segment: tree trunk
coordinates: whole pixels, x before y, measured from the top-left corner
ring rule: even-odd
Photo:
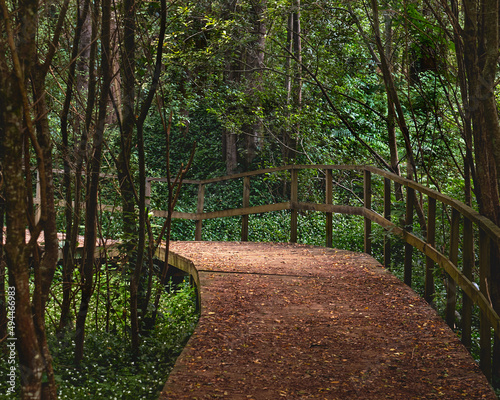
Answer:
[[[70,148],[69,135],[69,126],[70,108],[75,87],[78,93],[86,94],[88,87],[88,58],[90,49],[86,47],[91,43],[89,35],[91,31],[89,13],[90,4],[89,0],[84,0],[83,11],[79,0],[76,16],[76,27],[71,58],[68,75],[65,99],[61,116],[61,128],[63,159],[64,166],[63,187],[65,191],[65,198],[66,206],[65,210],[66,234],[63,250],[63,296],[58,330],[63,331],[70,321],[70,304],[73,275],[75,264],[76,240],[78,228],[80,196],[76,186],[81,184],[81,182],[76,183],[76,170],[71,167],[80,156],[78,147],[76,151],[77,155],[73,158],[74,149]],[[73,192],[72,173],[75,172],[75,189]],[[79,126],[78,122],[74,122],[75,128]]]
[[[112,76],[111,72],[110,43],[111,0],[104,0],[102,4],[101,56],[102,84],[99,102],[99,113],[94,136],[93,151],[88,173],[89,187],[86,205],[86,212],[85,221],[86,230],[84,248],[84,261],[82,275],[82,297],[76,324],[75,351],[75,363],[79,365],[83,357],[85,332],[85,323],[88,311],[89,302],[92,294],[93,280],[93,274],[95,257],[94,253],[95,249],[97,236],[96,225],[98,198],[99,176],[101,164],[103,142],[104,140],[104,132],[108,107],[108,96],[110,88]]]
[[[251,114],[261,108],[258,94],[262,89],[262,76],[264,65],[264,55],[266,36],[266,24],[265,13],[267,5],[267,0],[257,0],[253,5],[251,12],[251,17],[253,28],[252,32],[254,37],[246,52],[246,65],[248,69],[246,73],[247,89],[247,95],[251,102]],[[258,118],[250,124],[242,128],[245,135],[245,145],[244,170],[250,170],[253,161],[258,154],[261,145],[263,133],[262,121]]]
[[[135,99],[135,7],[135,1],[128,0],[124,0],[123,5],[124,24],[123,43],[121,55],[122,77],[122,107],[120,153],[118,159],[118,174],[122,201],[123,241],[125,245],[125,254],[129,255],[136,251],[137,235],[135,203],[133,183],[130,179],[131,175],[130,166],[131,151],[135,125],[135,115],[134,111]]]
[[[464,0],[464,28],[462,32],[464,47],[465,69],[467,73],[469,101],[468,106],[472,122],[472,129],[475,151],[475,165],[476,173],[475,190],[480,212],[500,226],[499,170],[500,166],[500,128],[495,91],[496,84],[495,79],[499,54],[499,5],[497,1],[487,0],[479,4],[471,0]],[[500,261],[499,250],[497,246],[491,245],[491,279],[489,285],[492,303],[496,311],[500,313]],[[493,357],[493,379],[500,379],[500,344],[496,336]]]
[[[285,68],[286,72],[285,84],[287,92],[287,106],[293,110],[292,113],[300,113],[302,105],[302,48],[301,25],[301,5],[300,0],[294,0],[293,10],[288,17],[287,28],[287,49],[286,64]],[[293,162],[297,148],[297,144],[300,134],[300,124],[293,125],[287,122],[283,136],[283,159],[286,164]],[[289,112],[287,117],[289,120]],[[292,64],[292,57],[294,61]]]
[[[31,1],[23,3],[17,10],[17,20],[22,24],[23,28],[15,39],[11,26],[10,16],[5,2],[1,3],[3,18],[2,30],[9,43],[10,52],[4,47],[0,53],[0,94],[1,100],[1,161],[5,179],[4,186],[7,236],[5,246],[6,263],[9,273],[9,284],[15,288],[15,325],[16,343],[19,359],[19,369],[22,382],[21,399],[38,399],[45,395],[47,399],[55,399],[56,395],[50,356],[45,336],[44,308],[55,268],[54,253],[57,258],[57,237],[55,233],[55,219],[51,162],[51,146],[46,117],[38,118],[38,137],[35,136],[28,100],[26,75],[31,75],[37,114],[41,112],[46,113],[44,85],[46,69],[35,68],[36,76],[32,72],[36,56],[35,40],[37,28],[37,2]],[[23,174],[23,156],[29,156],[25,137],[28,133],[37,156],[41,180],[41,221],[35,226],[34,216],[28,213],[26,190],[27,184]],[[40,261],[36,240],[42,228],[46,231],[47,252]],[[34,255],[34,274],[35,280],[33,302],[31,302],[29,256]],[[25,228],[29,221],[31,236],[29,245],[25,240]],[[42,376],[45,371],[49,381],[43,391]],[[50,61],[53,54],[49,52],[46,59]],[[48,173],[44,174],[45,168],[50,168]],[[26,177],[31,176],[26,169]],[[7,60],[9,52],[12,58]]]
[[[5,246],[5,253],[6,261],[9,272],[9,284],[15,287],[16,319],[15,329],[22,382],[22,399],[35,399],[40,397],[42,384],[43,363],[32,316],[32,306],[30,298],[29,275],[27,249],[25,241],[26,209],[25,184],[22,165],[24,137],[19,133],[24,131],[22,105],[22,100],[19,91],[19,85],[16,75],[7,73],[5,60],[2,60],[2,75],[3,79],[1,90],[3,99],[9,99],[9,107],[2,106],[3,117],[2,136],[2,164],[4,176],[4,189],[6,208],[6,218],[7,234]]]
[[[286,122],[284,126],[283,135],[282,155],[284,164],[288,164],[292,163],[295,157],[296,147],[296,140],[295,135],[291,132],[292,128],[290,122],[290,112],[288,111],[292,104],[292,72],[291,68],[292,64],[292,57],[294,45],[293,44],[294,38],[293,31],[294,13],[290,13],[288,17],[287,26],[286,60],[285,65],[285,86],[287,94],[287,111],[285,116]]]
[[[238,164],[237,157],[237,135],[231,132],[226,128],[224,128],[222,140],[223,140],[223,155],[226,167],[226,173],[229,175],[233,174],[236,172]]]
[[[43,226],[45,247],[40,263],[35,262],[35,283],[35,289],[33,299],[35,313],[34,315],[39,345],[42,352],[45,369],[47,373],[48,385],[44,386],[43,398],[52,399],[57,397],[55,380],[52,368],[52,359],[48,348],[45,329],[45,310],[50,288],[56,268],[59,256],[56,220],[55,198],[54,191],[52,157],[52,141],[49,126],[45,87],[45,74],[43,69],[39,64],[32,73],[35,100],[37,139],[43,153],[43,159],[45,174],[45,195],[41,200],[44,204],[46,217],[43,221]]]
[[[387,119],[388,141],[390,153],[390,163],[393,174],[401,175],[400,170],[398,150],[396,134],[396,116],[394,103],[391,97],[388,95],[387,102],[387,106],[388,110]],[[392,55],[393,51],[392,39],[392,18],[389,13],[385,13],[384,15],[385,25],[385,46],[384,50],[387,61],[389,71],[392,75],[393,71]]]
[[[146,212],[146,167],[144,141],[144,124],[159,85],[159,80],[162,67],[162,62],[163,48],[165,36],[167,11],[166,0],[161,0],[161,13],[160,28],[157,45],[155,65],[151,85],[142,105],[136,122],[139,170],[139,229],[137,258],[130,286],[131,304],[132,351],[135,358],[139,355],[139,350],[140,340],[139,335],[141,327],[139,318],[145,315],[152,287],[148,286],[148,294],[145,296],[138,293],[141,286],[141,278],[143,270],[143,262],[146,243],[146,227],[148,227],[149,238],[148,255],[149,259],[150,273],[152,273],[153,242],[151,227]],[[167,241],[167,254],[168,252],[168,239]],[[169,169],[167,171],[169,177]],[[173,213],[169,212],[169,216]]]

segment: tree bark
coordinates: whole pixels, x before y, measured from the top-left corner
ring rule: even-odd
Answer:
[[[251,102],[251,114],[261,108],[258,94],[262,89],[262,75],[264,66],[264,62],[266,35],[266,24],[265,13],[267,5],[267,0],[259,0],[252,3],[251,18],[253,27],[252,31],[253,39],[249,44],[246,53],[246,67],[247,95]],[[250,170],[253,162],[258,153],[261,146],[263,131],[262,121],[258,118],[250,124],[242,128],[245,136],[245,163],[244,170]]]
[[[79,212],[80,196],[76,186],[81,184],[81,182],[76,183],[77,170],[72,168],[74,161],[69,141],[69,122],[70,108],[75,87],[80,92],[86,91],[89,87],[85,83],[85,67],[82,67],[82,58],[88,56],[88,50],[81,54],[82,50],[81,38],[83,37],[84,26],[88,26],[90,19],[88,18],[90,5],[89,0],[84,0],[83,11],[79,0],[76,15],[76,27],[71,58],[71,63],[69,69],[65,99],[61,117],[61,128],[63,159],[64,168],[63,185],[65,192],[65,199],[66,205],[65,212],[66,232],[65,243],[63,249],[63,295],[60,319],[58,330],[63,331],[70,321],[70,303],[73,275],[75,264],[76,240],[72,241],[72,237],[76,239],[77,233],[72,231],[78,231],[78,222],[79,218],[74,215]],[[73,191],[71,175],[75,171],[75,191]],[[77,147],[76,151],[77,155],[76,158],[80,157],[79,152]],[[79,74],[75,74],[78,68]]]
[[[15,320],[16,344],[19,358],[22,390],[21,399],[36,399],[42,397],[53,400],[57,397],[50,356],[45,335],[44,309],[55,268],[55,258],[57,254],[57,236],[55,230],[55,218],[51,161],[51,142],[47,123],[44,84],[46,72],[54,54],[68,2],[64,4],[59,21],[54,32],[54,38],[46,55],[46,65],[36,65],[37,1],[24,1],[16,11],[18,20],[23,27],[14,37],[9,14],[5,1],[1,0],[2,17],[2,30],[9,44],[9,51],[4,47],[0,55],[0,96],[3,104],[1,108],[2,164],[4,176],[7,236],[5,246],[6,261],[9,272],[9,284],[15,288],[16,316]],[[36,224],[27,203],[26,181],[23,174],[23,161],[27,164],[26,177],[30,177],[29,164],[23,157],[29,157],[28,142],[24,140],[28,134],[36,153],[40,175],[42,219]],[[27,76],[31,76],[38,124],[36,137],[31,117],[27,91]],[[40,261],[38,254],[37,238],[43,228],[46,236],[46,252]],[[31,303],[29,258],[33,254],[35,286]],[[30,242],[26,244],[25,235],[26,224],[32,228]],[[42,385],[43,372],[47,373],[48,385]],[[9,52],[12,59],[6,59]]]
[[[476,173],[475,190],[480,212],[500,226],[500,197],[499,193],[500,143],[500,128],[495,91],[495,78],[499,56],[499,5],[497,1],[489,0],[480,3],[470,0],[464,0],[464,27],[462,31],[464,46],[465,67],[468,79],[468,92],[469,96],[468,111],[471,115]],[[500,258],[498,246],[491,245],[491,281],[489,285],[492,303],[496,311],[500,311]],[[493,374],[494,380],[500,378],[500,343],[496,336],[493,355]]]
[[[141,327],[140,321],[140,317],[144,315],[146,311],[148,299],[138,293],[141,286],[141,278],[143,270],[143,263],[146,244],[146,227],[149,226],[149,238],[148,255],[150,268],[153,261],[153,239],[146,213],[146,167],[144,141],[144,124],[158,87],[162,65],[163,45],[165,37],[166,25],[166,15],[167,11],[166,0],[161,0],[161,14],[160,29],[156,51],[156,56],[154,72],[152,78],[152,82],[146,97],[141,107],[140,113],[136,121],[138,150],[139,172],[139,225],[138,248],[137,257],[130,285],[131,305],[132,352],[135,358],[139,355],[139,348],[140,342],[139,335]],[[167,254],[168,252],[168,240],[167,242]],[[139,311],[139,307],[143,308]]]
[[[89,187],[86,205],[86,213],[85,217],[86,227],[84,247],[84,261],[82,274],[82,297],[76,323],[75,350],[75,362],[78,366],[82,360],[84,351],[85,323],[88,312],[88,307],[92,293],[93,283],[93,276],[95,256],[94,254],[97,236],[96,224],[98,201],[99,176],[101,164],[103,142],[104,140],[104,132],[107,114],[109,93],[112,77],[111,70],[110,39],[111,0],[103,0],[102,5],[101,51],[102,85],[99,100],[99,112],[94,136],[93,151],[88,173]]]
[[[117,165],[122,201],[123,241],[125,245],[125,253],[129,255],[136,251],[137,235],[135,204],[133,182],[129,179],[130,175],[130,163],[132,144],[135,126],[135,115],[134,111],[135,99],[135,37],[136,33],[135,20],[135,6],[136,2],[132,0],[124,0],[123,5],[124,24],[123,35],[123,49],[121,53],[122,79],[121,87],[123,92],[122,99],[120,152]]]
[[[9,99],[9,107],[2,107],[3,116],[2,137],[2,162],[4,178],[4,190],[6,206],[6,218],[7,234],[5,246],[5,254],[9,275],[9,284],[15,287],[16,318],[15,323],[16,340],[22,383],[22,399],[35,399],[41,396],[42,385],[43,361],[37,338],[34,322],[32,316],[32,306],[30,296],[28,259],[27,246],[25,240],[25,227],[27,222],[26,209],[25,183],[22,170],[23,150],[24,139],[22,133],[25,129],[23,122],[23,107],[17,77],[12,73],[8,73],[7,65],[4,58],[2,64],[2,81],[1,94],[4,99]]]
[[[45,329],[45,308],[59,256],[57,232],[52,160],[52,143],[49,127],[45,88],[45,74],[39,65],[32,73],[34,90],[36,117],[37,136],[38,142],[43,152],[43,159],[45,174],[45,195],[41,200],[44,204],[46,218],[42,221],[43,227],[45,246],[42,258],[38,264],[35,256],[34,268],[35,272],[35,286],[33,298],[33,304],[35,312],[34,319],[38,340],[42,354],[48,381],[48,385],[44,386],[42,397],[48,399],[53,399],[57,398],[55,378],[52,366],[52,358],[48,347]]]

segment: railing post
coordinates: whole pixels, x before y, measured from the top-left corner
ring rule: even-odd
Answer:
[[[446,321],[450,328],[454,329],[455,325],[456,295],[457,290],[456,283],[447,273],[446,275],[447,302],[446,305]],[[456,267],[458,263],[459,235],[459,229],[460,215],[459,211],[454,208],[452,210],[450,240],[450,254],[449,259]]]
[[[203,184],[199,184],[198,190],[197,207],[198,219],[196,220],[195,239],[197,241],[201,241],[202,239],[202,222],[201,215],[199,214],[203,213],[204,205],[204,201],[205,185]]]
[[[472,282],[473,277],[474,255],[473,226],[472,221],[466,217],[464,217],[463,240],[463,250],[462,254],[463,260],[463,272],[466,278]],[[463,292],[462,321],[462,342],[467,349],[470,350],[472,343],[471,335],[472,319],[472,313],[473,301]]]
[[[427,231],[427,235],[426,240],[429,245],[435,248],[436,222],[436,199],[432,197],[428,197]],[[433,304],[433,297],[435,292],[434,277],[434,261],[428,256],[426,256],[425,286],[424,291],[424,298],[429,304]]]
[[[331,169],[326,169],[326,177],[325,200],[325,204],[333,204],[333,178]],[[326,247],[333,247],[333,223],[332,212],[326,212]]]
[[[151,196],[151,180],[148,178],[146,178],[145,195],[145,199],[146,207],[149,208],[150,208]]]
[[[391,180],[388,178],[384,178],[384,218],[389,221],[391,220]],[[384,264],[385,268],[390,268],[391,260],[391,240],[389,235],[384,235]]]
[[[414,189],[407,187],[406,211],[405,224],[405,231],[412,233],[413,229],[413,218],[414,198],[415,196]],[[411,287],[412,279],[412,262],[413,246],[405,242],[404,272],[404,283]]]
[[[371,210],[371,197],[372,193],[371,188],[371,172],[365,169],[364,174],[364,208]],[[364,219],[364,250],[366,254],[371,254],[371,220],[366,217]]]
[[[491,326],[487,318],[485,313],[481,311],[480,314],[480,367],[487,379],[491,382],[492,375],[491,352]],[[490,276],[490,258],[491,241],[488,235],[479,227],[479,259],[480,281],[480,292],[488,299],[488,284]]]
[[[250,195],[250,177],[247,176],[243,178],[243,195],[242,204],[243,208],[249,207],[250,203],[249,201]],[[242,218],[241,237],[241,241],[248,241],[248,226],[249,216],[247,215],[243,215]]]
[[[297,243],[297,222],[298,214],[297,210],[298,196],[298,172],[296,169],[292,169],[291,172],[291,218],[290,231],[291,229],[290,238],[290,243]]]

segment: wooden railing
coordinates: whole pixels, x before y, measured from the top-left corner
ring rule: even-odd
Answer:
[[[457,287],[463,291],[463,301],[461,312],[461,339],[467,348],[471,349],[473,304],[480,308],[480,367],[491,381],[492,367],[491,340],[491,327],[500,339],[500,317],[493,308],[489,297],[488,286],[490,266],[490,245],[500,246],[500,228],[471,208],[461,202],[415,182],[371,166],[319,165],[295,165],[243,173],[200,181],[188,180],[183,183],[198,185],[197,212],[174,212],[172,218],[195,220],[195,240],[202,240],[202,222],[208,219],[241,216],[241,241],[248,240],[248,215],[284,210],[290,210],[290,242],[297,242],[298,220],[298,211],[318,211],[326,213],[326,246],[332,247],[333,230],[332,217],[334,213],[357,215],[364,219],[364,248],[366,253],[372,253],[372,221],[392,234],[400,237],[405,241],[404,262],[404,282],[411,286],[413,249],[417,249],[425,255],[426,261],[424,298],[432,302],[434,283],[434,269],[436,264],[444,270],[447,295],[445,317],[448,324],[454,328],[457,302]],[[289,171],[290,197],[288,201],[273,204],[250,206],[251,178]],[[204,212],[205,185],[236,179],[243,179],[241,208]],[[333,205],[333,184],[332,172],[336,170],[357,171],[363,175],[363,206]],[[299,198],[299,172],[308,169],[321,170],[325,177],[325,201],[321,203],[302,202]],[[437,201],[451,209],[448,256],[436,249],[436,205]],[[406,211],[403,228],[391,221],[394,191],[392,182],[404,188],[406,196]],[[422,238],[413,233],[413,218],[415,210],[415,194],[427,199],[426,237]],[[372,210],[372,181],[374,175],[383,178],[383,213]],[[389,266],[391,261],[390,241],[386,239],[384,251],[384,265]],[[162,178],[148,178],[147,193],[151,194],[151,183],[166,181]],[[479,243],[477,255],[474,249],[474,234],[477,230]],[[163,217],[167,215],[166,211],[152,210],[154,216]],[[461,256],[461,268],[459,268],[459,252]]]
[[[488,287],[490,268],[490,249],[492,245],[500,247],[500,228],[470,207],[448,196],[415,182],[371,166],[327,165],[293,165],[243,173],[205,180],[184,180],[184,184],[197,186],[196,212],[173,212],[172,218],[195,220],[195,240],[202,240],[203,221],[208,219],[241,216],[241,241],[249,240],[249,215],[286,210],[290,210],[290,242],[297,242],[298,222],[298,213],[302,211],[317,211],[326,213],[326,246],[331,247],[333,242],[333,214],[359,215],[364,221],[364,249],[366,253],[372,254],[372,223],[374,222],[391,234],[402,238],[405,243],[404,256],[404,282],[411,287],[413,271],[413,248],[417,249],[425,255],[424,297],[431,303],[434,295],[434,269],[436,264],[445,271],[446,297],[445,319],[450,326],[454,328],[457,305],[457,288],[461,288],[463,301],[461,309],[461,340],[469,350],[472,344],[472,327],[473,305],[480,308],[480,366],[487,378],[491,380],[492,371],[491,328],[500,339],[500,317],[491,304]],[[254,206],[250,206],[251,179],[260,176],[268,176],[276,173],[280,174],[279,180],[288,179],[290,198],[283,202]],[[242,179],[241,207],[207,212],[204,211],[206,185]],[[354,206],[333,204],[333,172],[337,170],[356,172],[362,175],[363,185],[362,206]],[[325,190],[324,203],[304,202],[299,200],[299,172],[312,169],[322,172],[325,180]],[[447,250],[448,256],[438,249],[436,242],[436,211],[438,202],[450,209],[451,214],[446,246],[439,247]],[[391,220],[395,185],[405,190],[405,215],[403,224],[396,224]],[[425,218],[427,227],[425,237],[419,237],[414,231],[413,222],[417,195],[424,200],[426,212]],[[388,267],[391,263],[391,245],[387,234],[383,251],[384,265]],[[149,206],[153,183],[166,182],[167,178],[147,178],[146,191]],[[383,186],[382,191],[372,191],[374,177],[384,180],[377,187]],[[152,214],[157,217],[166,217],[167,212],[153,209]],[[110,211],[119,211],[120,207],[102,206]],[[372,204],[382,205],[381,212],[376,212]],[[108,174],[106,178],[114,178]]]

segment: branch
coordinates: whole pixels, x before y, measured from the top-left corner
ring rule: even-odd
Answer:
[[[54,35],[52,40],[49,44],[49,51],[47,55],[44,63],[41,67],[44,77],[48,71],[56,52],[61,34],[64,22],[68,8],[70,0],[65,0],[59,14],[59,16],[56,27],[54,31]]]

